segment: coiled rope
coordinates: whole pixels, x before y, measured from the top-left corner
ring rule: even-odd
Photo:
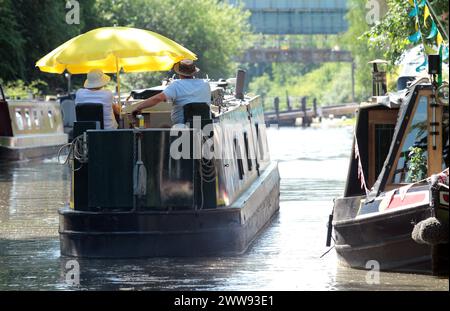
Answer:
[[[77,160],[81,164],[88,162],[88,153],[87,138],[86,133],[81,135],[74,138],[72,142],[64,145],[59,149],[57,158],[59,164],[64,165],[69,165],[73,171],[76,171],[82,168],[82,164],[77,170],[72,167],[73,160]],[[62,155],[65,150],[68,150],[67,156],[65,158],[62,162],[61,159]]]

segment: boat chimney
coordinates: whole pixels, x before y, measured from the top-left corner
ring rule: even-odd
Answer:
[[[244,88],[246,73],[246,71],[240,69],[237,71],[236,82],[236,93],[235,98],[243,100],[244,98]]]
[[[388,62],[384,60],[377,59],[368,63],[373,65],[373,67],[372,71],[373,87],[373,91],[372,96],[376,97],[377,96],[382,96],[386,95],[387,91],[386,72],[382,65],[388,64]]]

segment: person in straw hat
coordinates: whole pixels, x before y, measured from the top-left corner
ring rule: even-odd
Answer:
[[[104,129],[116,129],[118,126],[116,118],[120,113],[120,109],[117,104],[113,104],[113,95],[111,91],[103,89],[110,80],[109,76],[105,74],[99,69],[93,69],[87,74],[87,78],[84,83],[84,88],[77,90],[76,95],[75,104],[88,103],[103,104]]]
[[[183,106],[190,103],[205,103],[210,105],[211,99],[211,90],[208,82],[202,79],[195,79],[195,75],[201,70],[196,67],[193,61],[186,59],[177,63],[173,66],[173,70],[181,79],[171,82],[167,88],[162,92],[149,98],[142,102],[133,109],[135,114],[146,108],[154,106],[169,99],[173,102],[173,106],[171,114],[171,118],[173,125],[185,124]]]

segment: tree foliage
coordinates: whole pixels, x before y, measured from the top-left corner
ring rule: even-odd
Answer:
[[[98,0],[98,8],[100,15],[105,17],[104,24],[135,27],[150,30],[163,35],[181,44],[198,55],[198,66],[211,77],[216,79],[230,75],[236,66],[234,58],[242,52],[249,46],[250,28],[247,20],[250,15],[239,8],[233,7],[226,3],[215,0],[125,0],[121,1],[105,0]]]
[[[48,83],[50,90],[54,90],[58,86],[63,87],[66,83],[63,76],[43,73],[35,67],[35,62],[47,53],[74,36],[101,26],[128,26],[151,30],[171,38],[191,50],[198,55],[200,68],[211,77],[217,78],[227,76],[235,69],[234,57],[246,48],[250,41],[247,37],[250,33],[247,14],[240,8],[232,7],[227,4],[216,0],[80,0],[80,24],[67,24],[65,18],[68,11],[65,7],[65,1],[59,0],[0,0],[0,79],[11,81],[19,79],[29,83],[40,78]],[[80,84],[84,77],[75,77],[74,84]],[[138,83],[143,77],[138,75],[134,80]]]
[[[65,19],[67,11],[65,7],[65,1],[51,0],[0,0],[0,73],[0,78],[6,81],[22,80],[27,84],[40,79],[47,81],[52,89],[65,83],[64,78],[60,76],[41,73],[35,66],[37,60],[64,42],[82,32],[88,27],[92,27],[90,16],[95,13],[92,9],[94,4],[94,0],[83,0],[80,6],[82,19],[80,25],[75,24],[71,25],[67,24]],[[42,86],[47,84],[38,84]]]
[[[409,157],[407,177],[406,182],[417,182],[426,178],[427,174],[427,158],[425,154],[425,150],[419,147],[413,147],[413,146],[408,149],[409,150],[408,157]]]
[[[404,52],[408,49],[414,46],[407,38],[416,31],[415,26],[415,20],[408,15],[412,8],[413,8],[408,0],[382,0],[386,2],[387,10],[380,20],[372,24],[368,23],[368,9],[366,6],[367,2],[359,0],[349,0],[349,12],[347,16],[349,23],[349,29],[344,37],[345,48],[351,50],[356,66],[356,92],[357,98],[362,99],[368,97],[371,93],[371,70],[367,62],[378,58],[382,58],[390,61],[389,69],[391,76],[395,76],[397,68],[396,63]],[[448,28],[448,0],[431,0],[430,3],[435,10],[441,22]],[[423,27],[423,18],[419,19],[424,30],[429,31],[430,27]],[[429,39],[427,44],[433,43]]]
[[[371,94],[372,82],[371,68],[368,64],[369,61],[382,57],[382,53],[369,45],[367,38],[362,37],[364,33],[370,30],[370,26],[367,22],[366,18],[367,14],[366,2],[359,0],[349,0],[349,10],[347,15],[347,19],[349,23],[349,30],[344,34],[342,43],[344,48],[351,51],[355,64],[355,68],[356,84],[355,88],[356,98],[360,100],[367,98]]]
[[[285,109],[286,105],[284,98],[286,93],[293,97],[297,97],[297,102],[291,103],[295,106],[300,106],[299,98],[307,96],[309,105],[312,105],[312,99],[316,98],[319,105],[330,105],[351,102],[351,67],[349,63],[327,63],[320,66],[306,67],[304,71],[298,71],[291,75],[286,74],[290,70],[282,70],[290,67],[297,67],[291,64],[273,64],[272,74],[265,74],[253,80],[250,84],[250,90],[266,99],[265,104],[271,106],[271,99],[275,97],[281,97],[281,102],[280,107]]]
[[[24,63],[25,61],[25,56],[23,46],[25,41],[22,37],[17,19],[14,13],[13,0],[0,0],[0,78],[8,80],[15,80],[23,77],[25,73]]]
[[[416,19],[409,16],[410,11],[414,8],[409,1],[401,0],[387,0],[388,9],[387,13],[381,20],[363,34],[363,38],[365,38],[370,46],[382,51],[385,58],[394,62],[400,58],[404,51],[414,45],[408,39],[409,36],[417,31],[416,26]],[[430,2],[436,13],[439,20],[446,29],[448,29],[448,19],[444,19],[448,12],[448,0],[435,0]],[[426,45],[430,47],[436,44],[436,38],[428,39],[426,38],[431,28],[431,18],[425,22],[421,14],[418,19],[424,40]],[[417,0],[417,3],[421,2]]]

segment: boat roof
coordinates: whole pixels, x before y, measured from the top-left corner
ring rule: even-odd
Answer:
[[[413,81],[410,86],[405,89],[399,91],[391,92],[384,96],[376,96],[372,97],[372,102],[365,102],[360,104],[360,109],[368,109],[376,107],[383,106],[393,109],[394,108],[398,108],[406,103],[409,103],[415,88],[418,85],[427,85],[431,87],[431,83],[429,79],[425,77],[420,77]]]

